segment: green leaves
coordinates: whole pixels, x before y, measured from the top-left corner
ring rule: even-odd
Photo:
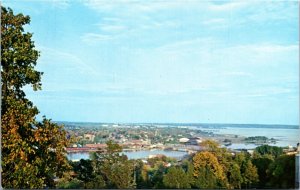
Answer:
[[[66,138],[65,132],[62,127],[55,124],[45,118],[40,122],[35,121],[35,117],[39,112],[30,100],[26,99],[26,95],[22,89],[25,85],[31,85],[35,91],[41,88],[41,78],[42,72],[36,71],[34,67],[40,54],[35,48],[31,33],[25,33],[22,25],[29,24],[30,20],[29,16],[25,16],[22,14],[14,15],[13,10],[2,7],[1,18],[1,77],[2,89],[1,104],[2,150],[2,185],[6,188],[34,188],[55,187],[54,178],[62,175],[62,172],[69,168],[65,154],[64,147],[68,146],[69,141]]]
[[[127,188],[131,188],[135,187],[134,176],[134,162],[130,160],[128,160],[127,156],[119,154],[122,150],[122,147],[117,144],[112,142],[113,141],[108,141],[107,144],[107,148],[105,152],[100,152],[96,154],[96,160],[94,160],[95,166],[96,175],[101,175],[103,178],[107,186],[105,187],[110,188],[120,188],[122,189]]]
[[[29,84],[32,85],[34,90],[41,89],[41,84],[40,82],[42,73],[33,69],[36,64],[39,56],[39,52],[34,49],[34,43],[31,39],[33,34],[29,33],[24,33],[23,25],[29,24],[30,18],[21,14],[14,15],[12,10],[1,7],[2,11],[1,18],[1,63],[2,69],[1,73],[2,77],[2,99],[5,100],[7,96],[14,96],[20,98],[24,98],[26,94],[22,91],[22,87]],[[5,104],[1,106],[3,111],[2,113],[6,111],[6,106]]]
[[[270,184],[272,187],[279,188],[284,188],[286,189],[291,188],[295,188],[295,155],[282,155],[275,159],[275,161],[269,165],[268,171],[267,173],[270,177]]]
[[[276,158],[283,154],[283,149],[280,147],[265,145],[261,145],[263,146],[256,147],[255,150],[256,153],[262,156],[265,155],[270,155],[274,158]]]
[[[167,174],[165,174],[163,178],[163,182],[165,186],[165,187],[170,188],[182,189],[185,188],[191,188],[191,181],[189,177],[181,167],[177,167],[173,166],[172,167],[168,169]]]

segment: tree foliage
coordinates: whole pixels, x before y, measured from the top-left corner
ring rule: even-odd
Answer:
[[[35,48],[31,33],[25,32],[23,26],[30,23],[30,17],[19,14],[15,15],[11,9],[7,8],[1,7],[1,83],[2,87],[1,92],[1,106],[2,156],[2,185],[6,188],[34,188],[55,187],[54,178],[62,175],[63,171],[69,167],[67,161],[64,148],[68,145],[69,141],[66,137],[66,133],[61,125],[60,127],[44,117],[40,123],[35,118],[39,111],[27,97],[23,89],[26,85],[31,85],[35,91],[41,89],[41,72],[35,70],[39,53]]]
[[[196,183],[200,185],[199,188],[216,188],[220,186],[221,186],[221,184],[225,179],[225,175],[224,170],[222,166],[219,162],[217,158],[213,153],[206,151],[198,153],[193,157],[194,172],[194,176],[198,179],[199,183]]]
[[[165,187],[170,188],[182,189],[191,188],[190,182],[188,176],[185,172],[181,167],[177,167],[173,166],[174,167],[169,168],[167,174],[165,174],[163,178],[163,182]]]
[[[270,165],[270,164],[274,162],[274,160],[268,156],[261,156],[263,157],[254,158],[252,161],[252,163],[256,166],[259,178],[258,186],[261,188],[265,188],[268,187],[270,179],[270,177],[267,172]]]
[[[131,188],[135,187],[134,170],[134,162],[130,160],[128,160],[127,156],[123,154],[121,154],[122,148],[121,146],[111,141],[108,141],[106,151],[100,151],[95,154],[95,161],[94,159],[95,169],[96,175],[101,175],[106,183],[106,187],[109,188],[120,188],[122,189],[127,188]]]
[[[255,152],[260,155],[270,155],[274,157],[272,158],[276,158],[283,154],[283,148],[275,146],[265,145],[263,145],[255,148]]]
[[[288,189],[289,188],[295,188],[295,155],[282,155],[275,159],[275,161],[269,165],[268,173],[270,176],[270,183],[271,187]]]
[[[232,164],[229,170],[228,176],[228,180],[230,185],[230,189],[241,189],[241,185],[243,181],[243,177],[241,173],[240,166],[236,163],[232,163]]]

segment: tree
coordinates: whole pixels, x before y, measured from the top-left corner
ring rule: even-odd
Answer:
[[[226,176],[229,175],[231,165],[232,161],[232,154],[225,148],[221,148],[219,144],[216,142],[211,140],[208,140],[204,141],[200,144],[202,148],[208,151],[216,157],[219,164],[222,167],[223,173],[225,177],[221,180],[219,180],[219,182],[222,187],[226,187],[229,188],[229,185],[228,180]]]
[[[93,169],[92,162],[91,160],[87,160],[81,159],[79,162],[75,163],[74,170],[74,171],[77,175],[77,178],[82,181],[85,182],[87,182],[91,181],[94,177],[93,173],[94,175]]]
[[[232,164],[229,170],[229,174],[228,178],[231,190],[232,189],[241,189],[241,185],[243,181],[243,180],[240,169],[239,165],[235,163],[232,163]]]
[[[194,185],[195,179],[193,174],[194,172],[194,167],[191,161],[187,160],[184,160],[182,164],[182,167],[186,173],[186,174],[188,178],[188,180],[191,185],[192,188]]]
[[[62,126],[59,126],[44,117],[41,122],[36,121],[35,117],[39,112],[30,100],[27,99],[23,87],[27,85],[31,85],[34,91],[41,89],[41,72],[34,70],[40,53],[35,48],[31,33],[25,32],[23,26],[30,23],[30,17],[22,14],[14,15],[13,10],[1,7],[1,83],[2,87],[1,92],[1,110],[2,150],[2,185],[6,188],[32,188],[55,187],[54,178],[62,176],[63,173],[69,166],[67,161],[65,148],[70,143]]]
[[[242,187],[244,187],[245,185],[246,188],[253,183],[258,182],[258,179],[257,168],[252,164],[250,154],[246,152],[239,152],[241,153],[237,153],[234,158],[233,163],[237,164],[237,167],[238,165],[240,169],[240,173],[242,178],[241,183]]]
[[[191,188],[191,187],[188,176],[187,175],[184,170],[180,167],[178,167],[172,166],[172,167],[168,169],[167,173],[165,174],[163,178],[163,182],[165,187],[170,188],[182,189]]]
[[[215,155],[222,166],[223,166],[224,172],[227,172],[230,166],[231,161],[232,157],[231,153],[225,148],[221,148],[219,144],[217,142],[210,140],[206,140],[201,143],[201,147],[206,150],[210,152]]]
[[[200,145],[202,148],[208,151],[213,152],[218,152],[220,148],[218,143],[212,140],[206,140],[202,142],[201,141]]]
[[[267,187],[268,182],[269,184],[270,178],[267,172],[270,165],[271,164],[272,164],[274,160],[268,156],[261,156],[263,157],[255,158],[252,161],[252,162],[257,169],[258,174],[259,178],[258,188],[263,188]]]
[[[200,152],[196,154],[193,158],[194,171],[194,175],[197,179],[196,182],[195,182],[198,188],[214,188],[223,187],[224,185],[224,181],[226,181],[226,177],[222,166],[219,162],[217,158],[213,153],[206,151],[202,152]]]
[[[247,160],[243,165],[242,175],[243,177],[243,184],[247,185],[246,186],[246,188],[250,185],[255,182],[258,182],[258,178],[257,169],[252,163],[251,160]]]
[[[65,172],[62,177],[61,177],[57,183],[57,188],[62,189],[78,189],[83,187],[83,182],[78,179],[73,177],[72,175],[73,171],[68,171],[70,172]]]
[[[283,154],[283,148],[275,146],[265,145],[260,146],[255,148],[255,153],[259,154],[260,155],[266,155],[268,154],[273,156],[273,158],[276,158]]]
[[[155,163],[155,165],[151,172],[152,173],[151,177],[150,181],[151,179],[152,186],[156,189],[160,189],[164,188],[163,177],[166,171],[166,167],[164,166],[164,162],[159,160]]]
[[[135,159],[135,174],[136,188],[139,189],[144,189],[148,187],[149,187],[148,182],[148,176],[147,169],[146,167],[141,159],[137,159],[136,161]]]
[[[119,154],[122,152],[122,147],[119,145],[111,141],[108,141],[106,151],[100,151],[95,154],[95,160],[94,160],[96,176],[100,175],[101,176],[102,176],[105,182],[107,188],[122,188],[120,189],[129,188],[134,188],[136,184],[135,185],[134,176],[134,162],[130,160],[128,160],[127,156],[123,154]]]
[[[268,173],[270,177],[271,181],[271,187],[274,188],[284,188],[286,189],[291,188],[295,188],[295,155],[283,155],[276,158],[274,162],[269,165]]]

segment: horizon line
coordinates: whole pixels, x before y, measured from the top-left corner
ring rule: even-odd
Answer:
[[[101,124],[207,124],[224,125],[244,125],[267,125],[284,126],[300,126],[300,124],[276,124],[272,123],[268,124],[254,123],[221,123],[219,122],[215,123],[211,122],[213,123],[202,122],[204,123],[198,122],[102,122],[96,121],[98,122],[92,121],[58,121],[52,120],[53,122],[60,123],[84,123]]]

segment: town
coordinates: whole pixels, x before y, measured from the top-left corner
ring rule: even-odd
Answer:
[[[202,141],[209,140],[215,141],[219,144],[230,149],[230,145],[234,144],[251,144],[256,145],[271,144],[276,142],[276,139],[272,138],[268,138],[263,136],[247,137],[229,134],[215,134],[212,129],[203,130],[203,128],[191,127],[178,125],[178,126],[163,124],[93,124],[65,123],[64,124],[69,136],[73,142],[71,146],[67,148],[67,153],[94,152],[99,150],[105,150],[107,146],[106,142],[110,140],[120,145],[124,152],[147,150],[160,150],[185,152],[190,155],[202,149],[199,145]],[[252,153],[254,148],[236,148],[231,150],[234,152],[246,151]],[[284,147],[285,152],[295,152],[296,146],[297,145]]]

